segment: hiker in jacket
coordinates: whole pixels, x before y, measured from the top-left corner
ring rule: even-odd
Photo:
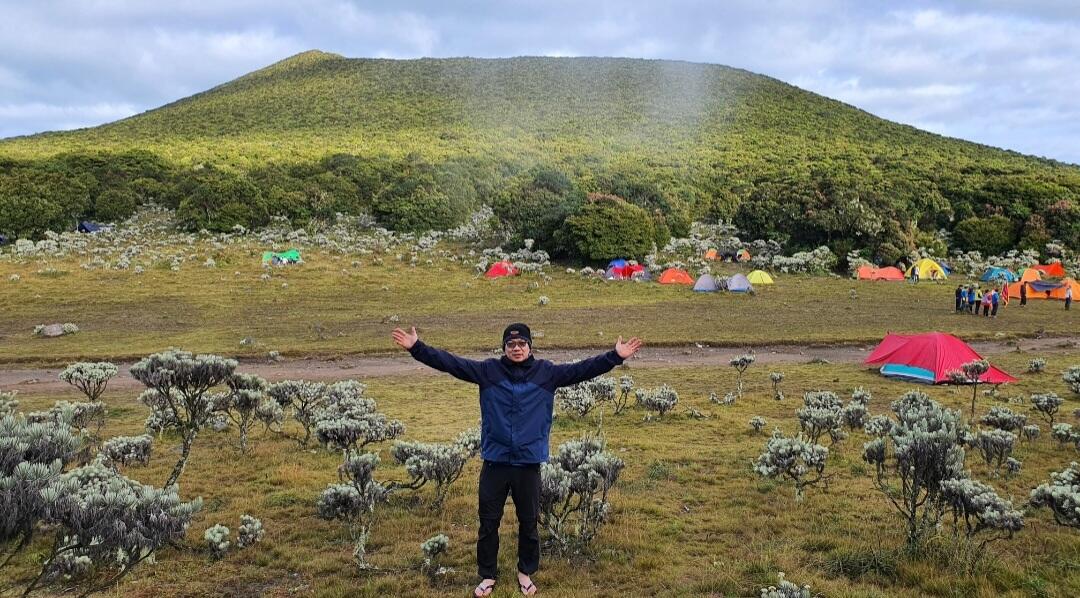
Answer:
[[[962,286],[958,285],[955,291],[955,311],[958,313],[962,311],[965,302],[966,296]]]
[[[540,464],[548,460],[555,389],[594,378],[609,371],[637,352],[643,343],[636,337],[624,342],[620,336],[613,350],[575,363],[557,365],[549,361],[536,359],[532,354],[530,329],[525,324],[515,323],[504,329],[502,340],[503,356],[482,361],[466,359],[427,345],[419,339],[414,327],[409,333],[397,327],[391,334],[396,344],[409,351],[413,358],[428,366],[479,386],[481,421],[481,455],[483,462],[479,480],[478,501],[479,527],[477,545],[478,574],[482,580],[474,590],[474,597],[490,596],[497,580],[498,531],[508,492],[513,499],[519,523],[517,574],[520,592],[528,596],[538,591],[530,578],[539,568],[540,545],[537,527],[541,481]]]

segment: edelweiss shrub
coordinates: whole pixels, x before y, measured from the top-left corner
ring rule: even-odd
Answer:
[[[1054,393],[1047,393],[1045,394],[1035,394],[1031,395],[1030,399],[1033,409],[1039,413],[1052,426],[1054,426],[1055,417],[1064,401]]]
[[[150,458],[153,438],[146,434],[138,436],[121,436],[112,438],[102,444],[100,455],[110,465],[118,464],[123,466],[138,465],[148,465]]]
[[[962,442],[967,431],[959,412],[944,408],[921,391],[910,391],[890,406],[897,417],[887,434],[864,444],[863,460],[876,467],[875,483],[879,490],[886,495],[905,521],[908,547],[915,548],[924,536],[936,528],[943,505],[941,483],[946,480],[964,477],[964,453]]]
[[[78,362],[68,366],[59,374],[59,378],[77,388],[84,393],[89,401],[97,401],[104,392],[109,380],[117,375],[118,369],[116,365],[108,362]]]
[[[997,406],[993,406],[986,415],[979,419],[980,423],[1002,430],[1009,432],[1019,431],[1026,426],[1027,416],[1015,413],[1006,407]]]
[[[215,409],[223,413],[237,426],[239,433],[239,447],[242,453],[246,453],[248,446],[248,433],[256,418],[256,411],[264,401],[264,394],[268,387],[267,382],[259,376],[241,373],[235,373],[225,381],[229,390],[217,396],[215,400]]]
[[[1044,373],[1046,365],[1046,360],[1042,358],[1034,358],[1029,362],[1028,371],[1030,373]]]
[[[272,399],[267,399],[260,402],[259,406],[255,410],[254,417],[260,422],[264,424],[265,430],[280,433],[285,417],[284,411],[277,401]]]
[[[1005,461],[1010,458],[1016,439],[1016,435],[1000,429],[981,430],[973,437],[971,445],[979,451],[988,467],[992,467],[999,470],[1005,465]]]
[[[212,559],[219,559],[224,557],[228,549],[231,544],[229,540],[230,531],[229,528],[221,524],[216,524],[205,531],[203,536],[209,552]]]
[[[317,505],[318,517],[328,520],[338,520],[344,522],[354,544],[353,556],[355,565],[361,570],[373,567],[366,561],[366,547],[374,517],[376,506],[388,500],[389,490],[381,484],[373,479],[373,473],[379,462],[378,455],[373,453],[355,454],[346,453],[345,460],[339,468],[339,477],[343,483],[329,485],[320,495]]]
[[[336,383],[326,387],[325,398],[320,409],[314,413],[315,431],[320,444],[337,450],[357,452],[368,444],[391,440],[405,433],[404,424],[398,420],[391,420],[383,414],[376,411],[377,406],[375,400],[364,397],[366,387],[361,383],[350,380]]]
[[[194,355],[190,352],[169,350],[143,359],[130,368],[131,376],[155,392],[142,394],[150,403],[154,416],[160,416],[162,429],[173,428],[181,435],[181,455],[165,483],[166,488],[173,485],[181,475],[189,457],[192,445],[199,432],[209,421],[216,409],[210,389],[227,381],[234,373],[238,362],[213,355]]]
[[[1022,462],[1012,457],[1006,459],[1005,465],[1006,473],[1006,477],[1012,477],[1020,473],[1022,466]]]
[[[288,380],[270,385],[267,394],[272,398],[284,409],[290,409],[293,417],[304,428],[304,437],[296,439],[300,445],[307,446],[316,422],[317,413],[323,408],[327,388],[326,384],[301,380]]]
[[[772,372],[770,375],[770,379],[772,383],[774,400],[782,401],[784,397],[783,393],[780,387],[780,383],[784,380],[784,374],[780,372]]]
[[[1011,501],[1004,500],[989,486],[978,481],[966,478],[944,480],[941,484],[942,501],[952,513],[954,527],[958,534],[962,530],[967,539],[975,539],[978,534],[981,540],[977,546],[980,552],[991,542],[1000,539],[1011,538],[1014,533],[1021,530],[1024,525],[1023,513],[1013,508]]]
[[[1034,441],[1039,438],[1041,432],[1038,425],[1025,425],[1022,429],[1022,438],[1030,441]]]
[[[749,424],[754,430],[756,432],[760,433],[766,425],[766,419],[760,416],[755,416],[750,419]]]
[[[243,514],[240,519],[241,524],[238,529],[237,542],[237,548],[243,549],[258,543],[264,537],[264,529],[260,520],[247,514]]]
[[[632,377],[628,375],[623,375],[619,377],[618,386],[618,392],[612,400],[613,412],[616,415],[620,414],[625,408],[627,404],[629,396],[634,387],[634,383]]]
[[[617,384],[614,378],[602,376],[593,379],[557,389],[555,395],[555,401],[562,411],[580,417],[586,416],[590,411],[606,402],[615,402],[617,395]]]
[[[678,393],[671,387],[665,384],[655,389],[640,389],[635,390],[635,397],[638,405],[646,410],[657,412],[657,417],[662,418],[664,414],[673,409],[678,401]],[[651,419],[651,414],[647,414],[646,419]]]
[[[868,407],[871,396],[869,391],[859,387],[853,393],[851,400],[841,409],[841,417],[843,424],[852,431],[863,428],[869,416]]]
[[[828,391],[812,391],[804,394],[804,407],[796,410],[796,415],[799,421],[801,430],[808,436],[810,443],[816,444],[821,436],[827,433],[833,443],[848,436],[842,429],[844,419],[842,404],[835,393]],[[865,418],[865,412],[860,416],[853,413],[853,417]]]
[[[448,445],[416,442],[396,441],[391,450],[391,454],[396,462],[405,466],[407,472],[411,477],[410,481],[405,483],[390,483],[390,489],[403,488],[415,490],[432,481],[436,486],[436,496],[432,506],[436,508],[440,508],[451,486],[460,476],[468,460],[478,454],[480,446],[480,429],[474,428],[461,433],[454,443]]]
[[[432,577],[448,574],[454,570],[439,565],[439,558],[448,551],[449,543],[449,538],[445,535],[440,533],[424,541],[420,546],[422,554],[424,559],[420,569]]]
[[[181,503],[174,487],[161,490],[129,479],[100,463],[94,462],[61,475],[56,485],[40,492],[49,505],[48,521],[58,529],[52,546],[46,551],[41,572],[25,590],[28,595],[51,570],[55,562],[70,557],[84,557],[92,562],[92,569],[98,574],[113,573],[105,581],[90,589],[87,594],[112,585],[143,561],[153,556],[158,548],[182,541],[193,516],[201,509],[201,499]]]
[[[801,434],[796,437],[786,437],[777,429],[768,441],[764,451],[754,463],[754,471],[765,478],[785,480],[791,480],[795,485],[795,501],[802,501],[804,496],[804,488],[823,482],[827,485],[828,476],[823,475],[829,451],[826,447],[817,444]]]
[[[70,402],[61,400],[56,402],[48,411],[38,412],[30,412],[26,414],[27,419],[33,422],[64,421],[76,428],[85,429],[89,427],[90,423],[96,422],[98,431],[104,422],[105,406],[103,402]]]
[[[1080,436],[1073,429],[1073,425],[1066,423],[1057,423],[1052,426],[1052,436],[1062,445],[1080,441]]]
[[[19,401],[16,399],[17,391],[6,392],[4,391],[0,391],[0,417],[14,413],[18,407]]]
[[[973,360],[973,361],[963,364],[960,369],[949,372],[949,378],[952,383],[960,385],[967,384],[972,386],[971,416],[974,417],[975,403],[979,386],[982,377],[989,369],[989,363],[985,360]]]
[[[550,461],[541,466],[540,513],[540,525],[548,536],[546,544],[558,554],[568,555],[586,552],[601,527],[609,519],[610,507],[607,499],[609,491],[616,481],[624,465],[623,461],[605,450],[605,441],[601,438],[587,436],[561,444]]]
[[[778,585],[760,589],[760,598],[812,598],[811,590],[809,585],[800,586],[785,580],[785,574],[781,572],[777,574],[778,580]]]
[[[1063,380],[1073,393],[1080,394],[1080,364],[1069,368],[1063,373],[1062,378]]]
[[[740,399],[743,395],[743,375],[749,366],[753,364],[756,358],[754,354],[744,354],[731,359],[728,364],[737,370],[737,395]]]
[[[1029,504],[1035,508],[1050,508],[1056,522],[1060,525],[1080,529],[1080,464],[1072,462],[1069,467],[1059,472],[1052,472],[1050,482],[1041,484],[1030,493]]]

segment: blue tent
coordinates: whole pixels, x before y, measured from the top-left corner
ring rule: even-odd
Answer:
[[[94,222],[88,221],[80,221],[78,225],[78,232],[83,233],[91,233],[96,232],[102,229],[102,225]]]
[[[2,246],[8,243],[8,239],[6,235],[0,234],[0,246]]]
[[[702,274],[697,280],[692,290],[698,292],[716,292],[720,289],[714,277],[710,274]]]
[[[1064,284],[1059,282],[1037,281],[1028,281],[1027,284],[1031,289],[1037,292],[1049,292],[1060,288],[1064,286]]]
[[[997,267],[989,267],[980,278],[981,281],[986,282],[997,280],[1001,280],[1010,283],[1015,282],[1019,279],[1017,275],[1008,269]]]
[[[942,261],[938,260],[938,266],[939,264],[946,275],[952,275],[953,268],[948,264]]]
[[[609,269],[613,267],[618,268],[623,268],[629,264],[625,259],[618,258],[613,260],[609,263],[607,268]]]
[[[746,292],[753,291],[753,287],[745,275],[740,273],[734,275],[728,279],[726,287],[728,291],[737,292]]]

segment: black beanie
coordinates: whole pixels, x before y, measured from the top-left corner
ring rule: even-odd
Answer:
[[[508,341],[520,339],[525,340],[531,347],[531,332],[528,326],[522,323],[513,323],[504,329],[502,343],[504,347]]]

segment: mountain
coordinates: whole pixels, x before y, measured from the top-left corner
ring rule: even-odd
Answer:
[[[293,195],[287,205],[311,203],[311,191],[294,180],[315,180],[315,171],[336,172],[327,157],[344,153],[372,167],[374,175],[349,171],[347,191],[320,183],[322,192],[367,194],[343,205],[347,211],[381,211],[402,228],[457,222],[475,204],[497,202],[495,196],[537,188],[537,169],[562,172],[579,191],[612,193],[646,209],[661,210],[674,233],[692,218],[731,218],[751,235],[770,236],[799,248],[825,242],[840,250],[865,247],[885,259],[931,241],[933,231],[961,227],[958,247],[991,249],[975,239],[1002,234],[1009,244],[1040,245],[1054,237],[1074,246],[1080,243],[1080,167],[944,137],[884,120],[856,108],[747,71],[718,65],[616,58],[416,59],[412,60],[354,59],[310,50],[214,88],[136,116],[95,128],[0,140],[0,232],[33,233],[33,227],[4,227],[4,178],[11,197],[14,175],[59,159],[75,172],[94,156],[127,155],[127,162],[153,162],[151,179],[173,187],[195,166],[249,181],[256,189],[239,192],[239,202],[253,193],[262,198],[251,223],[282,210],[282,198],[270,199],[273,186]],[[434,206],[444,199],[452,205],[443,220],[396,219],[386,203],[414,199],[419,187]],[[78,215],[100,216],[96,199],[111,187],[97,166]],[[385,178],[403,170],[417,173],[415,186]],[[138,177],[107,166],[120,186]],[[287,210],[292,216],[318,215],[317,207]],[[129,203],[143,201],[149,192],[139,187]],[[267,184],[267,168],[279,169]]]

